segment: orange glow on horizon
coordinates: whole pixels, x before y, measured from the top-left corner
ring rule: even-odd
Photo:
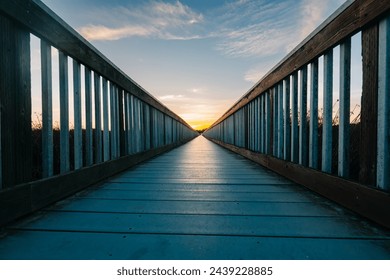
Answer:
[[[195,130],[201,130],[206,129],[211,126],[213,122],[200,120],[191,120],[193,121],[188,121],[188,124]]]

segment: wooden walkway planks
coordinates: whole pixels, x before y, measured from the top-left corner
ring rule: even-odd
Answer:
[[[0,240],[0,259],[390,259],[390,232],[375,226],[311,192],[249,161],[218,146],[202,137],[198,137],[189,143],[120,174],[98,186],[91,188],[8,227]]]

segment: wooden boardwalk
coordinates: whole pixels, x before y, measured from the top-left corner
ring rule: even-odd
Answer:
[[[390,232],[380,228],[306,189],[278,176],[254,163],[222,148],[202,137],[198,138],[178,148],[137,166],[108,180],[13,224],[3,230],[0,240],[0,259],[390,259]]]

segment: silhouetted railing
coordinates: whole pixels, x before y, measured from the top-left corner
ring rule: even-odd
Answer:
[[[15,218],[44,206],[146,159],[158,154],[190,139],[198,135],[183,120],[163,105],[127,76],[70,27],[38,0],[1,0],[0,5],[0,101],[1,105],[0,128],[0,225]],[[42,118],[40,131],[34,131],[34,135],[41,132],[41,145],[33,147],[31,76],[30,33],[40,38],[41,83],[42,93],[41,98]],[[58,49],[58,60],[60,108],[59,132],[53,128],[53,59],[52,50]],[[73,114],[73,128],[70,128],[70,114]],[[60,149],[57,157],[53,149],[57,145]],[[38,154],[39,162],[33,161],[33,154]],[[72,72],[68,67],[68,60],[72,61]],[[59,134],[59,143],[54,143],[54,138]]]
[[[204,133],[207,137],[268,167],[378,222],[390,226],[390,202],[389,198],[390,182],[390,22],[389,14],[390,1],[348,1],[252,88]],[[360,122],[350,122],[351,71],[351,37],[358,33],[361,37],[362,58],[361,63],[362,86]],[[334,97],[333,78],[339,72],[339,104],[338,121],[332,115],[333,105],[336,101]],[[319,114],[319,67],[323,74],[322,83],[322,99],[323,115]],[[339,70],[333,66],[334,51],[336,47],[339,54]]]

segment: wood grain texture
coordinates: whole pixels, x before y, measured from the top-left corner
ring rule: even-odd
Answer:
[[[359,152],[360,156],[360,166],[359,181],[368,185],[375,185],[376,171],[376,145],[372,144],[377,142],[377,111],[378,74],[378,25],[376,24],[365,28],[362,32],[362,42],[363,84],[361,104],[361,123],[360,144],[360,148]]]
[[[0,91],[1,137],[1,143],[2,175],[3,179],[2,186],[5,188],[31,180],[32,158],[32,143],[31,120],[31,88],[30,65],[30,35],[26,30],[15,24],[7,18],[0,14]]]

